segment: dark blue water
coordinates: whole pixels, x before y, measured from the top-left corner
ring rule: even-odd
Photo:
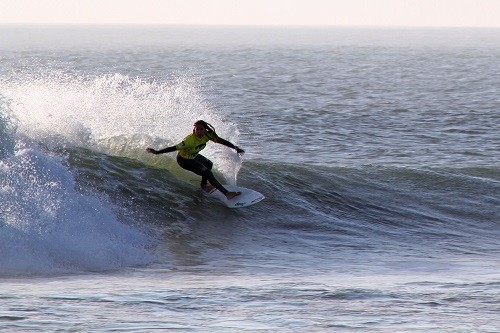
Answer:
[[[89,331],[151,331],[156,330],[293,332],[297,331],[450,332],[492,332],[497,331],[500,193],[498,110],[500,31],[484,29],[451,29],[437,30],[277,28],[55,27],[5,26],[1,28],[0,117],[0,251],[1,296],[0,326],[11,331],[77,329]],[[217,178],[265,193],[266,199],[251,208],[231,210],[201,193],[194,184],[198,178],[187,175],[176,165],[174,153],[155,157],[144,152],[147,146],[164,147],[181,141],[198,118],[213,123],[220,135],[247,150],[242,159],[223,146],[211,144],[203,153],[215,162]]]

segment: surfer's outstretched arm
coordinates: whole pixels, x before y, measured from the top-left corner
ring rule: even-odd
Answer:
[[[173,152],[177,150],[176,146],[170,146],[172,147],[168,147],[161,150],[156,150],[152,148],[147,148],[146,151],[153,154],[158,155],[156,154],[161,154],[171,152]]]
[[[233,143],[229,142],[229,141],[219,137],[218,136],[215,142],[226,146],[228,147],[236,150],[238,154],[243,154],[245,151],[239,147],[234,145]]]

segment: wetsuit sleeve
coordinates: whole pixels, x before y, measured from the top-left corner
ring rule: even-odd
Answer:
[[[177,147],[175,146],[170,146],[172,147],[168,147],[163,149],[156,152],[156,154],[160,154],[176,151],[177,149]]]
[[[233,149],[236,149],[239,148],[230,142],[222,138],[218,137],[214,140],[215,142],[226,146]]]

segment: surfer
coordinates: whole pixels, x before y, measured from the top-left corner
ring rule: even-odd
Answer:
[[[229,191],[220,184],[211,171],[213,162],[198,153],[205,148],[207,142],[212,141],[226,146],[230,148],[235,149],[238,154],[244,153],[244,150],[217,135],[213,126],[202,120],[197,120],[194,125],[193,133],[186,136],[182,142],[174,146],[168,147],[161,150],[156,150],[152,148],[146,148],[147,152],[154,154],[161,154],[170,152],[179,151],[177,155],[177,162],[181,167],[202,177],[201,184],[202,190],[209,191],[214,187],[225,195],[227,199],[231,199],[241,194],[241,192],[235,192]]]

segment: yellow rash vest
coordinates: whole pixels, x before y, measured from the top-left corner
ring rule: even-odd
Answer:
[[[197,138],[195,134],[191,134],[185,137],[183,141],[175,146],[176,150],[179,150],[178,154],[182,157],[187,159],[191,159],[195,158],[198,153],[206,147],[206,143],[211,140],[212,141],[217,142],[218,137],[211,133],[206,133],[203,137]]]

